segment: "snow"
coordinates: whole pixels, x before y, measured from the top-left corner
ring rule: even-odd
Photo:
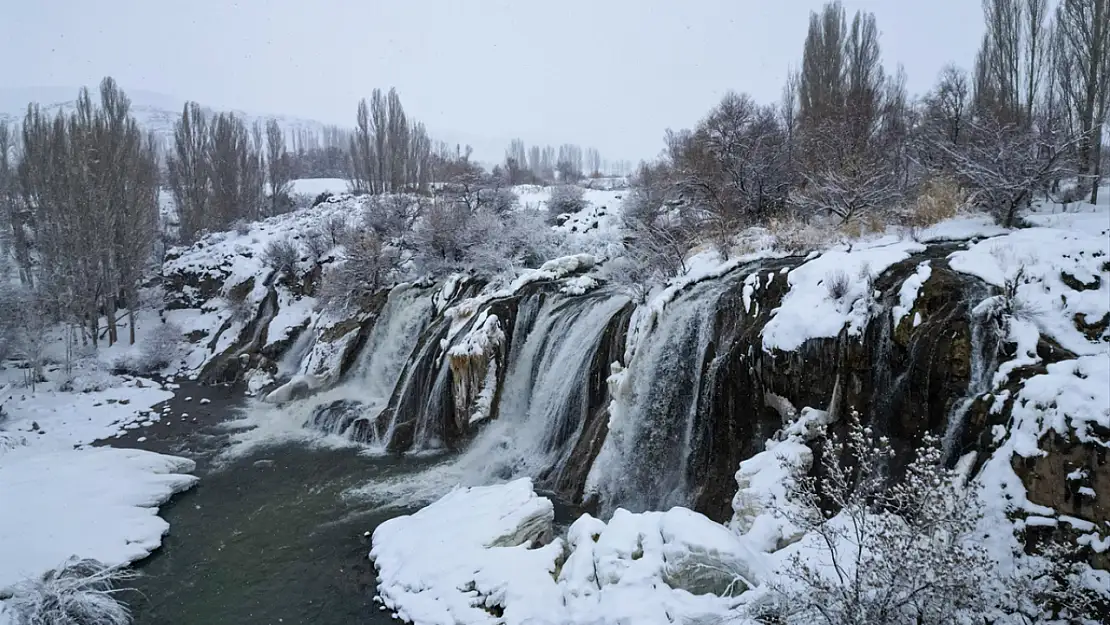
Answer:
[[[144,451],[86,446],[93,441],[153,426],[163,417],[149,408],[173,396],[168,386],[137,377],[106,375],[101,357],[76,362],[78,376],[101,378],[104,383],[100,391],[74,392],[58,390],[65,373],[55,368],[46,369],[47,381],[30,388],[21,384],[22,369],[0,370],[0,377],[9,381],[0,400],[9,418],[0,428],[0,544],[0,588],[54,568],[71,556],[97,559],[109,564],[124,564],[144,557],[158,547],[169,525],[157,516],[158,506],[174,494],[192,486],[197,478],[184,474],[194,469],[194,461]]]
[[[754,580],[762,573],[763,559],[726,528],[684,508],[637,514],[618,509],[608,524],[585,514],[569,528],[566,538],[551,538],[553,515],[552,502],[535,494],[529,478],[505,484],[456,490],[414,514],[389,520],[374,530],[371,556],[380,576],[379,600],[399,618],[417,625],[506,624],[631,623],[653,625],[726,614],[736,600],[707,592],[712,589],[726,596],[743,590],[743,579]],[[503,609],[501,618],[493,617],[491,608]]]
[[[812,450],[805,443],[821,433],[829,418],[827,413],[807,407],[772,439],[767,441],[763,451],[741,462],[735,477],[739,489],[732,500],[733,516],[730,525],[732,529],[746,538],[753,547],[769,553],[797,536],[799,530],[781,516],[781,512],[793,506],[788,497],[789,491],[797,479],[807,474],[813,460]]]
[[[340,178],[309,178],[293,180],[291,194],[301,194],[310,196],[314,198],[320,194],[326,192],[338,195],[347,192],[349,188],[348,181]]]
[[[505,485],[459,489],[413,515],[387,520],[374,531],[371,555],[380,577],[379,593],[383,604],[403,620],[419,625],[448,625],[493,622],[482,606],[503,605],[507,622],[523,622],[513,618],[517,610],[558,610],[553,574],[563,550],[561,540],[533,550],[550,530],[554,515],[551,502],[534,494],[530,480],[519,480]]]
[[[914,253],[925,250],[925,246],[919,243],[885,237],[879,240],[848,245],[838,245],[795,268],[786,276],[791,287],[762,332],[764,350],[794,351],[809,339],[836,337],[846,326],[849,336],[860,336],[872,313],[872,280],[890,266],[902,261]],[[846,280],[847,290],[841,297],[834,297],[827,282],[842,277]]]
[[[996,236],[1007,233],[1006,229],[996,224],[991,215],[978,214],[955,217],[921,229],[916,235],[915,239],[920,242],[927,242],[958,241],[981,237]]]
[[[544,263],[537,269],[525,269],[506,287],[481,293],[477,296],[466,299],[446,309],[443,313],[453,320],[447,339],[450,340],[483,305],[495,299],[510,297],[524,287],[535,282],[558,280],[576,273],[587,271],[595,266],[597,259],[589,254],[575,254],[553,259]]]
[[[899,292],[899,303],[892,308],[893,327],[897,328],[903,319],[913,308],[918,294],[921,288],[931,275],[931,267],[927,260],[918,265],[916,273],[905,280],[902,285]],[[918,326],[919,313],[915,313],[914,327]]]
[[[1110,212],[1107,207],[1078,203],[1063,213],[1049,204],[1024,219],[1031,226],[983,240],[949,256],[949,265],[956,270],[976,276],[1002,291],[1008,283],[1017,287],[1011,302],[1003,294],[990,297],[977,306],[979,313],[1009,313],[1004,325],[1016,347],[1014,356],[999,366],[992,385],[1004,385],[1018,366],[1040,364],[1037,346],[1042,337],[1050,338],[1077,356],[1046,365],[1043,371],[1023,380],[1012,398],[1011,417],[1007,426],[997,426],[993,434],[996,447],[976,478],[984,504],[985,523],[1019,530],[1026,526],[1068,524],[1080,531],[1096,530],[1079,537],[1079,542],[1098,550],[1110,543],[1110,526],[1099,528],[1028,500],[1025,487],[1013,469],[1015,456],[1028,458],[1046,455],[1040,443],[1049,432],[1100,448],[1109,444],[1096,428],[1110,429],[1110,344],[1101,337],[1088,337],[1076,326],[1079,318],[1092,325],[1110,313]],[[994,532],[985,545],[995,554],[1005,554],[1017,547],[1014,531]],[[1067,481],[1082,482],[1089,478],[1086,470],[1079,468],[1070,471],[1058,486],[1065,489]],[[995,390],[995,411],[1011,398],[1007,390]],[[1084,488],[1094,491],[1082,484],[1077,491],[1085,497]]]
[[[158,507],[174,494],[192,486],[197,478],[184,474],[194,469],[194,461],[139,450],[104,448],[44,452],[33,448],[21,448],[0,456],[0,542],[0,588],[59,565],[71,555],[96,559],[110,565],[129,563],[145,557],[159,546],[170,525],[157,516]]]
[[[147,412],[151,405],[169,399],[173,395],[153,381],[130,378],[102,391],[83,393],[59,391],[55,382],[41,383],[34,391],[24,387],[9,388],[0,399],[9,418],[3,425],[3,430],[26,439],[37,449],[48,450],[71,449],[74,445],[87,444],[97,439],[110,437],[129,424],[139,428],[143,421],[158,421],[159,415]],[[0,452],[0,464],[5,460]]]

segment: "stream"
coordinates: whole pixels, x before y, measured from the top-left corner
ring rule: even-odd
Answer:
[[[383,510],[367,501],[345,496],[348,490],[371,481],[418,470],[428,462],[363,456],[354,448],[330,448],[293,442],[261,447],[224,462],[218,455],[231,444],[230,423],[245,400],[229,388],[184,384],[167,403],[171,412],[152,426],[103,443],[181,455],[197,460],[198,486],[173,498],[159,512],[172,526],[161,548],[135,566],[140,575],[120,597],[130,605],[136,625],[310,624],[397,623],[375,603],[375,572],[368,558],[370,538],[364,535],[389,518],[414,511],[397,508]]]

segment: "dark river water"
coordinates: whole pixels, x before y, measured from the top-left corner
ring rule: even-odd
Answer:
[[[172,413],[168,426],[164,421],[107,442],[113,446],[136,447],[187,456],[197,460],[198,486],[172,499],[160,511],[171,527],[161,549],[135,565],[141,575],[121,598],[128,602],[138,625],[206,625],[398,623],[374,603],[375,575],[368,557],[370,538],[364,535],[383,521],[411,510],[393,508],[386,511],[366,501],[343,496],[349,489],[379,479],[418,470],[428,462],[360,456],[356,450],[285,444],[262,448],[230,461],[219,460],[218,453],[229,445],[230,433],[226,425],[243,403],[230,389],[184,386],[169,403]],[[207,397],[211,403],[200,406],[199,397]]]

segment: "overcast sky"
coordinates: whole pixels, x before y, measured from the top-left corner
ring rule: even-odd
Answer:
[[[437,132],[491,147],[518,135],[531,142],[571,142],[597,146],[607,158],[637,159],[658,153],[664,128],[689,127],[729,89],[748,92],[761,101],[777,100],[788,68],[799,63],[809,12],[823,4],[818,0],[409,0],[2,0],[0,28],[1,87],[94,85],[103,75],[113,75],[125,89],[146,89],[212,105],[262,113],[283,113],[352,126],[356,102],[376,87],[397,87],[408,112]],[[970,66],[983,28],[978,0],[844,0],[848,12],[862,8],[877,14],[885,63],[891,68],[904,64],[914,93],[927,89],[941,66],[951,61]]]

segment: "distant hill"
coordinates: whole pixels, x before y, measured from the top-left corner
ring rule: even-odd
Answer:
[[[36,102],[48,113],[53,114],[60,110],[72,110],[80,87],[26,87],[8,88],[0,88],[0,119],[15,122],[22,121],[29,103]],[[124,88],[132,104],[132,113],[141,125],[166,140],[172,140],[174,125],[179,118],[186,100],[174,96],[150,91]],[[249,124],[257,120],[276,118],[288,135],[303,128],[318,134],[327,124],[314,120],[276,114],[263,114],[232,110]],[[210,111],[227,110],[208,106],[202,103],[203,107]]]

